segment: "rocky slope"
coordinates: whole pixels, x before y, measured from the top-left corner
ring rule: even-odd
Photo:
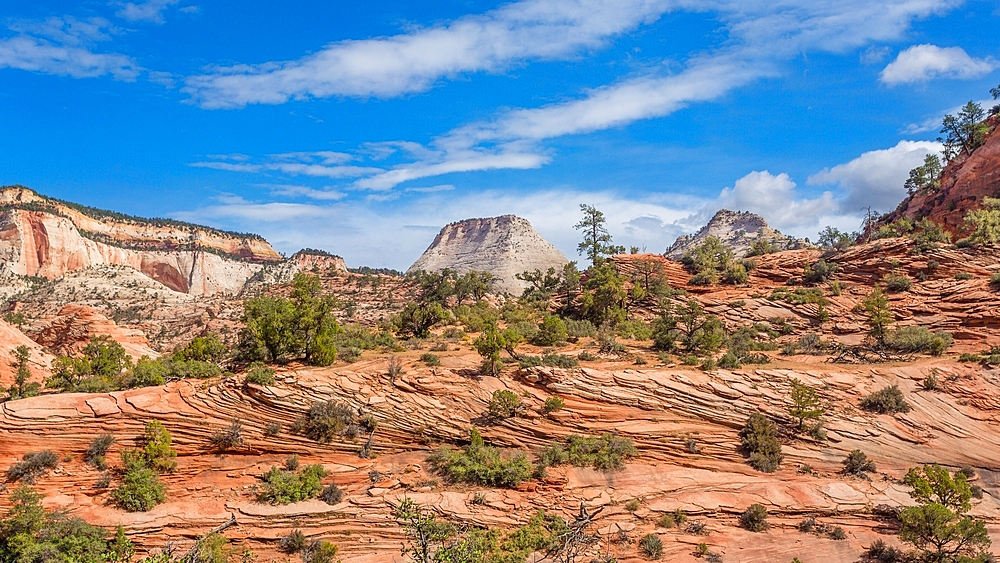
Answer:
[[[238,292],[246,281],[266,264],[281,261],[282,257],[264,240],[250,235],[243,236],[170,221],[143,220],[72,205],[43,197],[26,188],[10,187],[0,190],[0,257],[9,271],[18,275],[57,278],[73,271],[100,265],[127,265],[176,291],[201,295]]]
[[[1000,197],[1000,129],[997,125],[998,118],[994,117],[987,121],[993,128],[984,145],[975,150],[971,156],[960,156],[948,164],[942,173],[940,190],[920,192],[907,197],[894,212],[890,213],[882,222],[887,223],[902,217],[918,220],[927,217],[944,226],[956,239],[965,233],[964,217],[969,211],[978,207],[984,197]]]
[[[665,252],[666,257],[678,260],[689,250],[693,248],[710,236],[716,236],[739,257],[745,256],[755,241],[763,239],[769,242],[773,250],[784,250],[800,248],[808,245],[803,240],[784,235],[767,224],[763,217],[749,212],[722,210],[718,211],[706,225],[693,235],[685,235],[678,238]]]
[[[535,231],[527,220],[510,214],[498,217],[466,220],[449,224],[442,229],[428,248],[407,271],[439,271],[447,268],[463,273],[474,270],[492,273],[497,279],[496,290],[519,294],[528,285],[514,277],[517,273],[538,269],[544,271],[551,267],[560,268],[569,261],[564,255]]]

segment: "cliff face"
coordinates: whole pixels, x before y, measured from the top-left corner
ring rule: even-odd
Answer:
[[[774,250],[787,250],[807,247],[806,241],[782,234],[769,226],[763,217],[749,212],[733,211],[723,209],[718,211],[708,223],[694,235],[681,236],[667,249],[665,256],[675,260],[680,259],[687,251],[697,246],[710,236],[716,236],[739,257],[745,256],[755,241],[760,239],[767,240]]]
[[[891,222],[902,217],[917,220],[927,217],[940,224],[957,239],[965,233],[964,217],[969,211],[979,207],[984,197],[1000,197],[1000,131],[1000,127],[996,127],[983,145],[974,151],[970,156],[956,158],[943,169],[940,190],[917,193],[904,200],[883,222]]]
[[[516,279],[515,274],[536,269],[544,271],[551,267],[560,268],[569,261],[562,253],[537,233],[526,219],[510,215],[498,217],[466,220],[450,224],[444,227],[421,257],[408,269],[408,273],[418,271],[438,271],[448,268],[462,273],[474,270],[492,273],[497,279],[496,290],[519,294],[526,287],[525,283]]]
[[[131,267],[176,291],[198,295],[239,292],[246,281],[267,263],[280,261],[282,257],[264,240],[250,236],[242,237],[192,226],[145,224],[137,220],[123,220],[110,213],[107,219],[99,220],[65,205],[58,204],[23,188],[8,188],[0,191],[0,205],[4,210],[0,215],[0,260],[15,274],[53,279],[72,271],[102,265],[123,265]]]

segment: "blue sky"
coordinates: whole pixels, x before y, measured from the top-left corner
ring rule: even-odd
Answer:
[[[343,255],[350,264],[407,268],[445,222],[511,213],[527,217],[544,236],[574,258],[579,202],[604,209],[617,243],[662,252],[678,235],[694,231],[719,207],[757,211],[783,232],[812,237],[826,224],[855,228],[863,205],[888,212],[901,200],[906,172],[935,149],[939,118],[970,99],[986,103],[988,90],[1000,83],[1000,8],[995,2],[920,0],[814,2],[809,0],[563,0],[395,2],[203,2],[198,0],[78,1],[6,0],[0,13],[0,184],[24,184],[50,196],[138,215],[165,216],[261,234],[286,254],[308,245]]]

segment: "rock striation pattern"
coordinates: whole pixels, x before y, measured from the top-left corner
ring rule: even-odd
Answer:
[[[739,257],[745,256],[755,241],[762,239],[769,242],[774,251],[803,248],[809,245],[804,240],[785,235],[770,227],[763,217],[749,212],[722,209],[718,211],[706,225],[693,235],[685,235],[678,238],[665,252],[666,257],[678,260],[689,250],[701,243],[709,236],[716,236]]]
[[[498,280],[495,286],[496,290],[519,294],[527,287],[526,283],[515,278],[516,274],[537,269],[544,271],[551,267],[560,268],[569,261],[560,251],[538,234],[527,220],[513,215],[504,215],[498,217],[466,220],[450,224],[444,227],[421,257],[408,269],[408,273],[419,271],[440,271],[447,268],[462,273],[474,270],[492,273]]]

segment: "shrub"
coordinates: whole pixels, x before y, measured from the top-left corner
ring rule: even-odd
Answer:
[[[165,487],[160,481],[155,470],[149,466],[143,453],[134,451],[122,451],[123,468],[121,482],[110,494],[112,501],[121,508],[129,512],[146,512],[165,500]]]
[[[840,270],[839,264],[833,263],[829,263],[821,259],[814,264],[805,266],[803,272],[803,282],[811,284],[825,282]]]
[[[263,433],[265,437],[273,437],[278,436],[281,431],[282,427],[281,423],[274,422],[270,422],[265,425]]]
[[[571,320],[564,320],[568,336],[577,338],[584,337],[593,337],[597,335],[597,330],[594,324],[588,320]]]
[[[579,359],[573,356],[548,352],[541,356],[529,355],[522,356],[519,362],[521,367],[545,366],[567,368],[575,367],[579,365]]]
[[[503,457],[499,449],[486,445],[479,431],[474,426],[470,433],[470,444],[462,450],[454,450],[446,446],[433,453],[428,459],[434,470],[444,475],[452,481],[480,485],[513,488],[530,477],[532,470],[531,464],[522,452],[508,458]]]
[[[954,279],[960,281],[965,281],[973,279],[975,277],[971,273],[965,272],[960,272],[954,275]]]
[[[171,448],[172,439],[170,434],[158,420],[151,420],[145,424],[144,434],[140,441],[143,445],[142,452],[146,462],[150,468],[162,473],[172,471],[176,468],[176,460],[177,452]]]
[[[537,327],[538,330],[532,339],[532,343],[541,346],[553,346],[566,340],[568,334],[568,330],[565,322],[557,316],[551,315],[545,317]]]
[[[547,398],[543,406],[543,412],[547,414],[561,410],[565,405],[565,401],[561,398],[557,396],[552,396]]]
[[[584,350],[577,355],[577,359],[580,361],[597,361],[600,359],[597,355],[593,354],[588,351]]]
[[[197,542],[194,548],[195,552],[190,560],[196,563],[227,563],[230,555],[230,550],[226,547],[229,541],[225,536],[217,532],[212,532]]]
[[[763,413],[758,412],[750,415],[744,427],[739,434],[744,453],[748,458],[748,463],[757,470],[768,473],[774,472],[784,458],[781,449],[781,445],[777,438],[777,431],[773,422]]]
[[[768,529],[769,526],[767,520],[768,512],[765,506],[761,504],[752,504],[740,515],[739,520],[740,526],[752,532],[762,532]]]
[[[625,507],[629,512],[635,512],[640,508],[641,504],[638,499],[631,499],[625,502]]]
[[[335,563],[337,560],[336,556],[339,550],[337,546],[329,542],[321,540],[314,540],[302,553],[302,557],[303,563]]]
[[[940,356],[952,345],[953,339],[952,334],[942,331],[933,332],[922,326],[909,326],[890,331],[886,334],[884,343],[888,348],[901,352],[924,352],[936,356]]]
[[[660,516],[657,521],[657,526],[665,528],[681,527],[687,520],[687,516],[682,509],[677,509],[672,513],[665,513]]]
[[[21,461],[11,466],[6,473],[6,478],[7,482],[14,482],[21,481],[25,483],[31,484],[39,477],[58,466],[58,456],[53,452],[49,450],[28,453],[23,456]]]
[[[634,340],[650,340],[652,337],[652,327],[647,323],[640,320],[627,320],[619,323],[616,327],[617,335],[623,338]]]
[[[648,533],[639,540],[639,545],[644,555],[651,559],[659,559],[662,557],[663,549],[663,543],[659,536],[653,533]]]
[[[287,554],[295,554],[300,552],[306,548],[308,541],[302,530],[295,529],[279,540],[279,547],[281,551]]]
[[[989,281],[990,286],[994,289],[1000,289],[1000,272],[995,272],[990,276]]]
[[[636,456],[638,452],[630,440],[609,434],[604,434],[599,437],[570,436],[565,445],[557,443],[552,443],[540,452],[538,463],[542,468],[563,463],[569,463],[575,466],[584,467],[590,466],[603,471],[619,470],[623,469],[627,460]]]
[[[343,491],[335,484],[330,484],[323,489],[319,495],[319,499],[330,505],[335,505],[341,502],[344,495]]]
[[[259,362],[255,362],[251,364],[249,369],[244,378],[244,383],[267,386],[274,385],[275,381],[274,374],[274,370]]]
[[[241,421],[234,418],[228,427],[213,432],[210,438],[210,442],[213,449],[220,451],[225,451],[238,448],[244,444],[243,433],[244,428]]]
[[[420,360],[428,366],[433,367],[440,366],[441,362],[439,356],[435,354],[427,352],[421,355]]]
[[[328,443],[338,436],[346,436],[352,439],[356,438],[362,429],[363,421],[359,422],[354,409],[346,404],[330,401],[313,403],[305,415],[296,421],[293,431],[300,433],[315,441],[322,443]],[[366,428],[370,431],[373,428]]]
[[[709,356],[704,359],[699,367],[704,371],[711,371],[715,369],[717,365],[715,359]]]
[[[906,276],[898,275],[889,275],[883,280],[889,292],[900,292],[909,291],[912,285],[912,280]]]
[[[861,408],[867,411],[880,414],[887,414],[906,413],[910,411],[911,407],[905,400],[902,393],[896,385],[891,385],[870,394],[862,399]]]
[[[323,490],[321,479],[329,474],[321,465],[315,464],[306,466],[299,471],[283,470],[273,466],[261,478],[263,483],[257,497],[258,501],[273,504],[288,504],[316,497]]]
[[[738,357],[730,351],[723,355],[718,361],[718,367],[726,369],[735,369],[741,367],[742,365]],[[711,369],[710,367],[705,369]]]
[[[832,529],[830,533],[830,537],[835,540],[844,540],[848,537],[846,533],[842,527],[837,526]]]
[[[84,454],[83,458],[86,463],[98,469],[102,470],[106,468],[106,461],[105,457],[109,449],[115,442],[114,436],[110,434],[103,434],[93,439]]]
[[[493,418],[500,419],[515,417],[523,407],[517,394],[509,390],[496,390],[492,395],[488,405],[488,412]]]
[[[866,554],[868,558],[879,563],[901,563],[907,559],[903,551],[888,545],[881,539],[877,539],[866,549]]]
[[[844,468],[843,470],[844,474],[862,478],[869,479],[867,473],[872,473],[876,471],[876,465],[860,450],[852,450],[843,461]]]

